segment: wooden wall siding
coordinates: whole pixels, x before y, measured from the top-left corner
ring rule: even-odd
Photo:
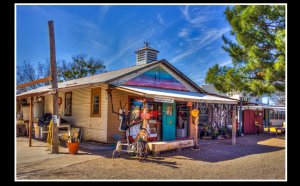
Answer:
[[[53,109],[52,102],[52,95],[47,95],[45,96],[44,109],[44,114],[46,113],[50,113],[48,112],[52,113]],[[59,92],[58,96],[62,98],[62,103],[59,107],[58,109],[58,113],[59,115],[63,115],[64,109],[64,102],[65,98],[64,96],[64,92]]]
[[[115,142],[117,141],[113,138],[113,134],[118,134],[122,135],[122,139],[125,140],[125,131],[119,131],[120,120],[118,120],[118,115],[112,113],[111,105],[111,101],[109,97],[108,104],[108,110],[107,116],[108,116],[107,135],[107,141],[110,142]],[[120,99],[122,102],[122,106],[126,103],[127,103],[125,109],[126,107],[126,114],[127,112],[129,107],[128,104],[128,96],[139,96],[137,95],[119,90],[115,89],[113,89],[112,92],[112,97],[114,109],[117,112],[120,107]]]
[[[48,112],[53,113],[53,107],[52,102],[53,98],[52,100],[52,95],[47,95],[45,96],[44,109],[44,113],[50,113]]]
[[[65,93],[64,92],[60,92],[57,94],[59,95],[57,96],[62,98],[62,103],[63,104],[59,105],[58,110],[59,115],[62,116],[63,116],[64,112],[64,108],[65,104],[64,101],[65,103]]]
[[[65,98],[65,92],[59,92],[59,97],[62,97],[62,103],[59,109],[59,113],[61,117],[69,121],[72,126],[81,128],[83,132],[83,140],[87,140],[102,141],[102,142],[107,141],[107,110],[108,106],[107,93],[106,89],[109,87],[105,84],[97,87],[101,87],[101,117],[90,117],[90,111],[91,89],[96,87],[81,88],[72,90],[72,116],[64,116]],[[52,112],[52,96],[45,96],[45,111]]]

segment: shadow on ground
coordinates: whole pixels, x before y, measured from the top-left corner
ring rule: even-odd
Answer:
[[[164,152],[159,156],[154,156],[150,155],[146,158],[139,158],[131,156],[125,152],[121,152],[121,156],[119,157],[117,152],[114,158],[124,158],[122,159],[133,160],[143,162],[150,162],[168,166],[176,168],[176,162],[167,162],[165,158],[171,157],[175,159],[187,159],[200,161],[211,162],[211,163],[225,161],[243,157],[256,154],[272,152],[281,150],[285,149],[284,144],[284,136],[276,136],[261,134],[263,135],[247,135],[242,137],[238,137],[236,146],[231,144],[231,139],[225,140],[218,140],[214,142],[205,144],[199,145],[199,149],[186,148],[179,151],[172,151]],[[107,158],[112,158],[112,154],[113,150],[106,151],[87,151],[90,153],[95,153]],[[284,145],[272,145],[272,143],[268,143],[268,140],[278,140],[276,142]]]
[[[163,157],[171,156],[175,156],[172,158],[185,159],[191,159],[200,161],[211,162],[210,163],[230,160],[247,156],[256,154],[272,152],[281,150],[285,149],[284,146],[277,146],[267,145],[263,143],[271,139],[274,140],[273,136],[268,135],[264,135],[256,136],[251,135],[237,138],[237,145],[232,145],[230,140],[223,140],[217,143],[199,146],[200,149],[196,150],[190,149],[184,149],[180,152],[174,152],[162,154]],[[282,140],[283,144],[285,139],[275,138],[275,140]]]
[[[208,162],[218,162],[230,160],[247,156],[255,154],[265,153],[277,151],[285,149],[284,142],[285,136],[276,136],[263,134],[261,135],[248,135],[241,137],[237,137],[237,145],[231,145],[231,139],[225,140],[219,140],[208,142],[200,143],[198,151],[192,148],[186,148],[179,151],[170,151],[161,153],[161,155],[157,156],[149,155],[145,158],[132,156],[125,152],[121,152],[120,157],[119,157],[117,152],[115,155],[115,160],[120,158],[132,161],[138,161],[141,163],[152,163],[170,167],[177,168],[175,159],[188,160],[192,160]],[[98,155],[112,160],[112,153],[116,146],[111,144],[110,145],[91,142],[84,142],[80,144],[79,151],[77,155]],[[61,146],[66,148],[66,143],[60,142]],[[60,154],[68,154],[68,151],[61,151]],[[171,161],[168,160],[168,157],[175,158]]]

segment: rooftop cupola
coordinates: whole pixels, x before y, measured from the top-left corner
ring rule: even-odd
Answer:
[[[136,65],[141,65],[152,62],[157,60],[157,53],[159,53],[160,52],[156,50],[150,47],[149,48],[149,44],[148,42],[144,42],[144,47],[140,49],[139,49],[135,52],[136,54]]]

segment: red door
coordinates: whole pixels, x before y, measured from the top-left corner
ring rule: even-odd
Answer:
[[[251,110],[247,109],[243,111],[243,121],[244,133],[246,134],[250,134],[252,133],[251,120],[250,121],[251,117]]]
[[[255,134],[259,131],[260,133],[263,132],[263,111],[253,110],[247,109],[243,111],[243,121],[244,133],[247,134]],[[258,122],[259,126],[259,127],[255,125],[255,122]]]

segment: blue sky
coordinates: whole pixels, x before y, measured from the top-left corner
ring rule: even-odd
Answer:
[[[18,5],[16,9],[17,39],[17,63],[27,60],[36,65],[39,61],[43,62],[49,59],[48,20],[54,20],[55,33],[56,51],[57,61],[62,60],[70,61],[72,55],[83,54],[101,59],[107,67],[107,71],[123,68],[135,65],[135,51],[143,46],[144,41],[150,42],[150,46],[160,51],[158,58],[167,60],[198,84],[202,84],[208,68],[215,64],[226,65],[231,65],[231,60],[228,54],[221,48],[223,43],[221,36],[224,34],[228,36],[230,31],[230,26],[226,19],[224,12],[226,5],[166,5],[162,6],[148,5],[120,5],[116,6],[93,5],[77,6],[67,5],[63,6],[36,5]]]

